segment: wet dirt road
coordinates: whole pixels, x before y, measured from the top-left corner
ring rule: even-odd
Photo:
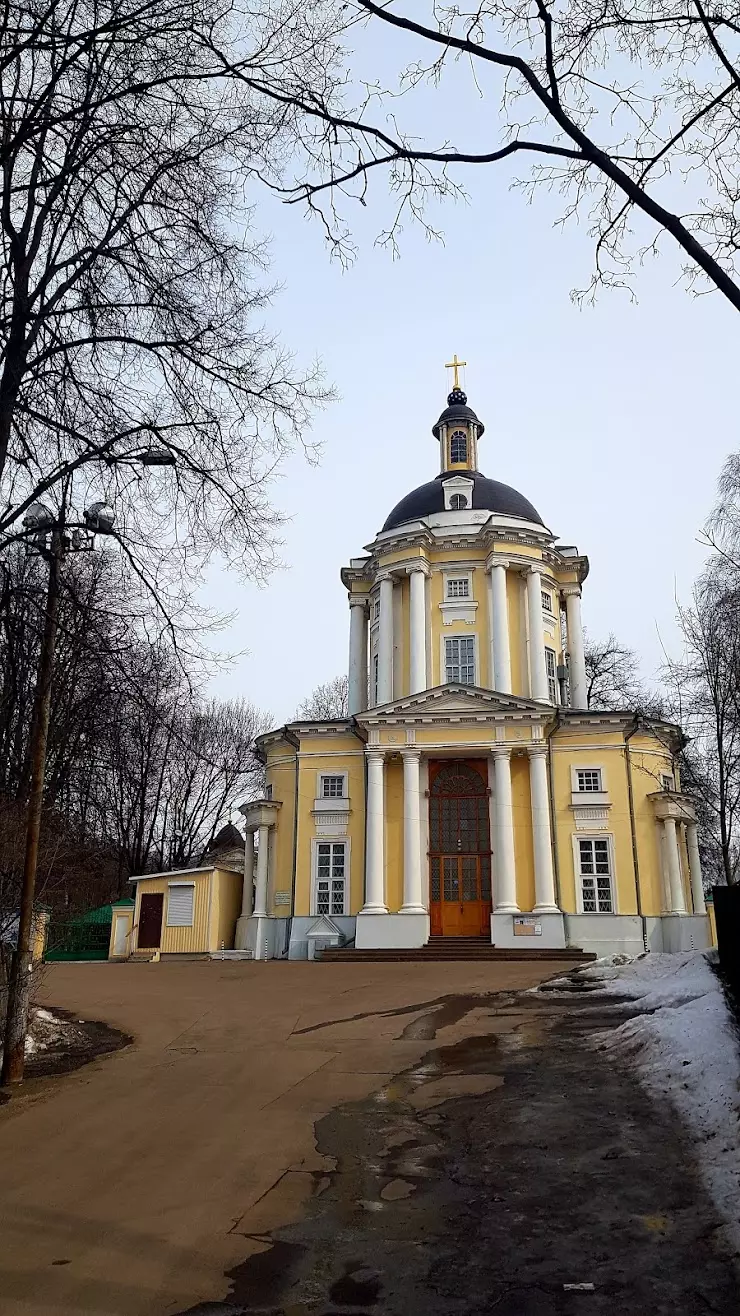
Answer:
[[[689,1316],[738,1313],[740,1298],[734,1260],[722,1250],[719,1223],[692,1164],[690,1144],[668,1106],[650,1101],[623,1065],[593,1047],[593,1033],[614,1026],[633,1008],[625,1003],[616,1010],[588,996],[501,993],[487,998],[458,996],[437,1002],[398,1031],[406,1040],[433,1042],[443,1027],[474,1020],[470,1036],[429,1052],[373,1095],[335,1109],[316,1124],[317,1146],[325,1161],[315,1171],[314,1194],[297,1224],[260,1233],[253,1214],[243,1228],[246,1260],[230,1272],[231,1294],[225,1301],[188,1308],[190,1314],[286,1316],[417,1316],[561,1316],[624,1313]]]

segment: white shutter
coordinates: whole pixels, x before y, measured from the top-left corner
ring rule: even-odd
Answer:
[[[168,900],[166,925],[173,927],[191,927],[193,923],[194,897],[194,884],[169,884],[168,889]]]

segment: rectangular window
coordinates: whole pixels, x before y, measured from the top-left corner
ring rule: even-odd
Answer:
[[[541,592],[542,606],[543,611],[552,614],[552,597],[550,593],[544,590]]]
[[[321,798],[343,798],[344,794],[344,775],[323,775],[321,779]]]
[[[346,844],[342,842],[319,842],[317,847],[316,906],[317,915],[342,915],[345,911],[346,860]]]
[[[373,612],[373,616],[374,620],[378,620],[380,616],[380,599],[378,598],[374,600]]]
[[[475,642],[473,637],[454,637],[445,639],[445,650],[446,682],[458,682],[466,684],[475,684],[475,653],[474,648]]]
[[[194,911],[194,884],[177,885],[173,884],[168,886],[168,892],[166,926],[171,927],[192,927]]]
[[[608,840],[604,838],[584,839],[579,837],[578,842],[583,913],[613,913],[612,880]]]
[[[268,800],[272,800],[273,796],[273,786],[270,784],[266,786],[265,797]]]
[[[376,653],[373,658],[373,695],[372,702],[373,706],[378,706],[379,675],[379,655]]]
[[[468,577],[462,577],[460,578],[448,578],[447,583],[447,599],[467,598],[470,597],[470,582]]]
[[[602,792],[602,786],[601,769],[579,769],[576,771],[577,787],[578,792]]]
[[[556,667],[556,655],[554,650],[547,647],[545,649],[546,671],[548,683],[548,692],[549,702],[552,704],[558,704],[558,687]]]
[[[674,791],[674,779],[672,775],[668,774],[662,774],[661,779],[661,785],[663,790],[670,791]]]

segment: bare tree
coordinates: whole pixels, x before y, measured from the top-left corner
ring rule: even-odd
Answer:
[[[627,9],[614,0],[489,0],[464,8],[429,0],[425,11],[404,12],[374,0],[344,0],[333,9],[338,32],[333,60],[325,56],[322,72],[310,65],[308,82],[297,69],[287,86],[232,60],[233,74],[281,106],[288,100],[304,119],[304,154],[293,178],[282,183],[283,195],[319,213],[334,247],[345,254],[349,235],[341,209],[348,199],[366,204],[371,174],[385,172],[394,202],[394,216],[382,238],[394,245],[406,213],[420,219],[426,200],[462,195],[461,173],[466,167],[532,160],[533,170],[519,182],[530,198],[540,188],[564,193],[564,219],[583,214],[595,241],[595,267],[589,287],[629,285],[632,269],[668,235],[678,247],[688,281],[719,291],[739,311],[738,248],[740,81],[740,20],[732,8],[699,0],[679,0]],[[424,97],[428,87],[457,92],[450,80],[468,66],[478,114],[471,110],[462,141],[428,139],[424,132]],[[367,24],[402,71],[385,86],[364,75],[362,29]],[[291,0],[275,0],[273,15],[290,26],[296,11]]]
[[[602,642],[592,640],[584,630],[584,646],[587,688],[587,707],[606,711],[617,710],[630,710],[639,711],[649,715],[660,716],[663,710],[663,703],[657,693],[647,689],[639,672],[639,662],[635,652],[619,643],[613,632]]]
[[[305,720],[328,720],[348,717],[348,699],[349,689],[347,676],[340,675],[325,683],[318,685],[307,699],[300,704],[296,712],[296,719]]]
[[[690,779],[693,793],[699,798],[704,817],[703,840],[709,870],[728,884],[736,882],[740,873],[740,578],[720,557],[710,562],[694,588],[692,606],[679,609],[679,620],[684,642],[683,658],[666,666],[680,718],[690,737],[683,774],[684,786]]]
[[[116,502],[120,551],[130,557],[160,607],[173,590],[176,601],[214,551],[242,571],[261,576],[274,561],[276,516],[267,489],[280,457],[304,432],[314,406],[325,400],[316,369],[296,373],[286,352],[259,323],[270,294],[258,281],[266,269],[267,249],[250,231],[244,187],[290,148],[294,115],[227,76],[212,46],[250,58],[265,77],[277,55],[301,68],[299,33],[273,33],[228,5],[219,9],[197,0],[5,0],[0,65],[0,255],[0,546],[23,534],[22,519],[39,498],[56,505],[73,475],[72,503],[83,508],[94,494]],[[174,468],[138,479],[130,463],[143,451],[148,462],[176,459]]]

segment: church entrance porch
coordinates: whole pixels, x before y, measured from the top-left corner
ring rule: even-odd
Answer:
[[[429,763],[429,880],[431,936],[460,937],[490,936],[491,895],[491,853],[486,760],[452,760],[448,759]]]

